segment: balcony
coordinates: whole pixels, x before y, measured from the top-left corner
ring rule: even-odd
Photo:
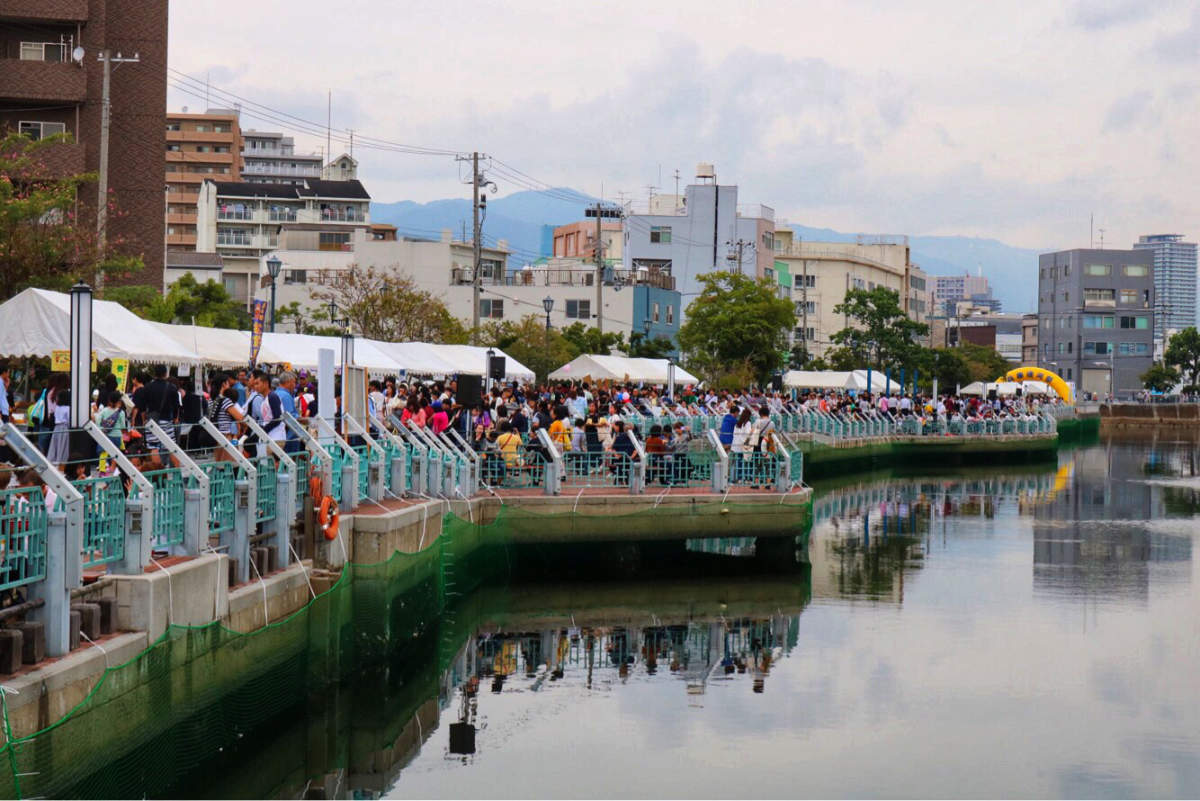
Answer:
[[[297,214],[295,210],[285,211],[281,211],[271,210],[268,214],[268,221],[277,223],[292,222],[297,222]]]
[[[168,195],[168,202],[172,204],[183,204],[195,206],[198,202],[198,194],[192,193],[186,193],[170,192]]]
[[[219,209],[217,215],[217,219],[223,221],[253,221],[254,217],[254,209]]]
[[[528,270],[520,270],[494,279],[484,276],[481,282],[485,285],[595,287],[595,268],[533,268]],[[645,286],[667,290],[675,290],[674,276],[658,271],[606,269],[605,285],[613,288],[627,286]],[[451,282],[457,284],[471,284],[471,269],[452,269]]]
[[[175,151],[167,150],[165,160],[169,163],[179,162],[191,164],[201,163],[206,164],[233,164],[233,153],[186,151]]]
[[[0,0],[0,18],[33,22],[56,22],[87,23],[89,16],[87,0],[41,0],[35,3],[28,0]]]
[[[194,234],[171,234],[167,235],[166,240],[168,245],[173,245],[196,246],[196,235]]]
[[[354,210],[345,210],[325,208],[320,210],[320,220],[324,222],[343,222],[366,223],[366,216],[362,211]]]
[[[321,174],[321,168],[319,164],[306,165],[294,167],[278,164],[260,164],[246,163],[242,171],[243,175],[264,176],[277,176],[311,178],[319,178]]]
[[[251,237],[247,234],[217,233],[217,246],[229,246],[248,247],[252,246]]]
[[[193,211],[191,212],[168,212],[167,219],[168,224],[188,224],[195,225],[197,221],[197,213]]]
[[[73,63],[12,59],[0,59],[0,96],[8,100],[49,101],[64,103],[83,103],[87,97],[85,70]]]
[[[166,130],[166,142],[190,142],[215,143],[233,143],[234,137],[233,132],[221,132],[207,131],[203,132],[190,130]]]

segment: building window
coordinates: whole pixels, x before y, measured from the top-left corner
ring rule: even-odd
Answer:
[[[669,304],[666,307],[666,322],[669,326],[674,323],[674,309],[673,305]]]
[[[660,321],[660,306],[658,302],[653,303],[652,320],[656,323]]]
[[[1112,343],[1102,341],[1098,342],[1085,342],[1083,346],[1083,355],[1094,355],[1099,356],[1111,354],[1113,350]]]
[[[168,143],[166,146],[166,150],[169,152],[180,152],[182,147],[178,144],[174,144]]]
[[[341,251],[350,249],[350,233],[328,232],[319,232],[319,250],[326,251]]]
[[[1084,288],[1084,295],[1085,304],[1115,304],[1116,293],[1114,289],[1088,288]]]
[[[67,46],[61,43],[25,42],[20,42],[20,60],[28,60],[58,62],[66,62],[67,54]]]
[[[224,133],[229,132],[229,127],[224,124],[219,123],[213,125],[213,132],[218,133]]]
[[[650,243],[656,243],[667,244],[671,243],[671,226],[651,226],[650,231]]]
[[[1063,277],[1070,277],[1070,265],[1068,264],[1064,265],[1062,273]]]
[[[569,319],[590,319],[590,300],[567,300],[565,316]]]
[[[480,316],[484,318],[499,319],[503,319],[503,300],[495,299],[480,299]]]
[[[1125,265],[1123,268],[1123,274],[1128,277],[1147,277],[1149,273],[1149,268],[1145,265]]]
[[[181,124],[178,122],[168,122],[166,125],[166,131],[181,131]]]
[[[816,276],[814,275],[795,275],[793,278],[793,286],[796,288],[815,288]]]
[[[237,291],[237,280],[233,277],[223,277],[223,285],[227,293],[231,295],[236,295]]]
[[[307,274],[306,270],[286,270],[283,275],[284,283],[287,284],[307,284]]]
[[[1064,303],[1069,302],[1069,291],[1064,291],[1063,294],[1063,301]]]
[[[1112,271],[1111,265],[1101,264],[1090,264],[1085,266],[1085,275],[1102,277],[1111,275]]]
[[[195,132],[199,132],[201,133],[208,132],[208,126],[204,124],[196,124],[195,128]]]
[[[1068,381],[1073,379],[1073,369],[1071,368],[1067,368],[1067,373],[1066,377]]]
[[[62,134],[66,132],[66,128],[65,123],[57,122],[35,121],[19,121],[19,133],[28,137],[36,141],[57,134]]]
[[[1133,329],[1144,330],[1149,328],[1149,318],[1146,316],[1122,316],[1120,319],[1120,328],[1125,329]]]
[[[1137,305],[1139,293],[1137,289],[1122,289],[1120,292],[1120,301],[1121,305]]]
[[[1110,316],[1094,315],[1083,315],[1083,328],[1088,329],[1096,329],[1105,328],[1110,329],[1114,327],[1114,318]],[[1121,318],[1124,320],[1130,318]]]
[[[1061,355],[1065,353],[1065,343],[1061,342],[1057,342],[1057,353]]]

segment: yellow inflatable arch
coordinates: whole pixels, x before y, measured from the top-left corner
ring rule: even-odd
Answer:
[[[1072,403],[1071,390],[1069,386],[1060,376],[1046,369],[1034,366],[1024,366],[1009,371],[1002,377],[995,381],[1017,382],[1022,383],[1026,381],[1038,381],[1046,383],[1050,388],[1056,392],[1065,403]]]

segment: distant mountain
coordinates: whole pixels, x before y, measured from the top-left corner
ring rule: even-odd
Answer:
[[[1036,311],[1037,251],[1013,247],[992,239],[952,236],[910,236],[911,259],[929,274],[942,275],[981,271],[989,280],[994,296],[1001,300],[1005,312]],[[546,191],[527,191],[489,200],[482,239],[488,246],[505,239],[513,252],[511,267],[549,254],[551,228],[584,219],[584,209],[592,199],[568,188]],[[448,228],[455,238],[461,238],[465,227],[469,238],[471,227],[471,210],[469,198],[441,200],[421,204],[410,201],[387,203],[372,202],[371,209],[372,220],[396,225],[404,236],[437,239]],[[794,229],[808,241],[853,241],[857,234],[793,224]],[[563,195],[579,196],[579,202],[564,201]]]

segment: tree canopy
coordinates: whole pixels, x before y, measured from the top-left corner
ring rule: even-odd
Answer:
[[[312,292],[313,299],[319,303],[336,302],[339,316],[347,317],[356,331],[367,338],[393,342],[418,341],[464,344],[468,341],[468,333],[465,327],[450,314],[444,302],[429,292],[419,289],[412,278],[377,269],[372,266],[353,265],[346,270],[325,271],[317,275],[318,288]]]
[[[79,218],[77,202],[79,190],[96,180],[94,173],[59,176],[48,164],[54,148],[70,142],[70,136],[61,134],[34,141],[23,135],[12,133],[0,140],[0,299],[5,299],[30,286],[66,291],[76,280],[92,280],[97,271],[109,274],[129,273],[142,268],[142,259],[125,254],[128,242],[110,232],[102,248],[93,220]],[[124,215],[110,200],[108,218],[110,222]]]
[[[533,370],[539,380],[545,380],[549,373],[570,361],[581,353],[563,333],[556,329],[546,329],[543,318],[535,314],[529,314],[517,322],[508,320],[488,323],[480,327],[479,343],[483,346],[500,348],[513,358]]]
[[[1169,392],[1179,381],[1179,372],[1172,367],[1159,363],[1155,363],[1139,377],[1144,387],[1149,390],[1164,393]]]
[[[833,334],[832,341],[846,349],[860,367],[870,365],[878,369],[888,366],[907,369],[918,365],[922,349],[916,338],[928,334],[928,325],[910,319],[901,306],[899,292],[878,285],[873,289],[850,289],[842,302],[834,307],[834,312],[845,316],[854,323]]]
[[[250,318],[243,306],[231,298],[224,286],[211,279],[200,284],[191,273],[186,273],[170,287],[166,296],[162,296],[155,287],[144,285],[118,286],[106,290],[106,299],[119,303],[145,319],[166,323],[193,324],[198,326],[231,329],[248,329],[250,324]]]
[[[697,276],[703,290],[687,308],[687,320],[680,328],[678,338],[688,365],[716,382],[731,370],[748,370],[754,379],[763,381],[775,370],[784,365],[788,347],[788,334],[795,323],[795,310],[791,300],[779,297],[775,287],[767,280],[756,280],[740,273],[715,272]]]
[[[1189,326],[1171,337],[1167,345],[1164,355],[1165,364],[1178,368],[1180,372],[1185,378],[1185,383],[1190,386],[1200,385],[1200,333],[1195,326]]]

